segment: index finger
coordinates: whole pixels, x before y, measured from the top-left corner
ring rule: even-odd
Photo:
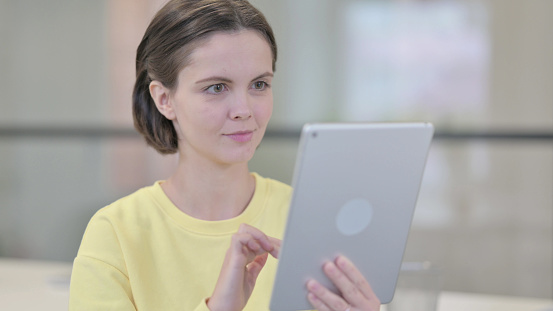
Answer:
[[[238,232],[242,233],[246,233],[253,237],[265,251],[269,252],[273,257],[277,258],[280,247],[280,240],[268,236],[260,230],[254,227],[247,224],[241,224],[239,228]]]
[[[273,243],[274,249],[270,253],[273,257],[278,259],[279,254],[281,246],[282,241],[279,239],[272,237],[268,236],[269,240]]]

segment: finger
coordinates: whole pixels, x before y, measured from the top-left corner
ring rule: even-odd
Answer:
[[[255,257],[253,261],[246,265],[246,271],[245,278],[247,286],[253,290],[259,275],[266,263],[269,255],[266,251],[264,253],[260,255]]]
[[[341,297],[332,292],[318,282],[314,280],[309,280],[307,284],[307,288],[309,293],[313,294],[316,298],[330,310],[346,310],[350,305]],[[308,297],[309,300],[309,294]]]
[[[357,268],[349,259],[344,256],[338,256],[336,260],[336,265],[347,277],[355,286],[361,293],[364,297],[370,300],[378,300],[378,298],[374,292],[370,284],[362,274]]]
[[[272,237],[268,237],[271,242],[273,245],[273,251],[270,252],[270,253],[273,257],[278,259],[279,254],[280,252],[282,241],[279,239]]]
[[[260,255],[266,252],[262,247],[259,242],[250,235],[246,233],[235,233],[232,238],[232,244],[234,244],[234,248],[239,251],[245,256],[248,257],[248,261],[252,261],[255,256]]]
[[[327,276],[334,284],[338,289],[345,300],[350,304],[356,306],[360,306],[366,303],[367,299],[357,288],[355,284],[351,282],[349,278],[336,266],[334,262],[328,262],[323,266],[323,270]]]
[[[266,253],[248,234],[237,233],[232,236],[231,241],[231,246],[229,247],[225,261],[236,269],[244,269],[245,265],[253,261],[255,257],[264,253]]]
[[[268,253],[264,253],[264,254],[257,256],[251,263],[246,266],[246,268],[249,274],[250,280],[254,283],[259,274],[267,261],[268,255]]]
[[[253,252],[257,255],[258,252],[262,253],[265,252],[260,244],[257,240],[253,239],[248,235],[245,235],[244,244],[249,250]]]
[[[235,233],[232,237],[231,247],[229,248],[230,254],[229,260],[235,263],[236,267],[245,265],[253,261],[255,257],[269,252],[261,246],[260,242],[252,237],[249,233]],[[272,248],[270,252],[273,256],[278,255],[278,246]]]
[[[241,224],[238,231],[239,233],[243,233],[248,234],[259,243],[259,245],[267,251],[272,251],[273,247],[273,246],[269,239],[263,232],[256,228],[246,224]]]
[[[318,299],[316,295],[310,292],[309,292],[307,296],[308,301],[310,302],[314,309],[318,310],[319,311],[332,311],[330,308],[319,299]]]
[[[274,238],[270,238],[258,229],[252,226],[245,224],[241,224],[238,231],[240,233],[245,233],[251,235],[253,239],[255,239],[264,250],[270,253],[275,257],[278,256],[278,250],[280,247],[280,240]],[[276,246],[279,248],[275,251]],[[278,240],[278,245],[277,243]]]

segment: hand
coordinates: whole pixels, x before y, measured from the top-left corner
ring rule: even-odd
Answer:
[[[246,224],[242,224],[237,232],[232,236],[230,248],[227,251],[219,277],[212,296],[207,303],[209,309],[213,311],[220,310],[242,310],[250,297],[256,282],[258,276],[265,264],[269,254],[278,259],[281,242],[279,239],[269,237],[259,230]]]
[[[326,288],[315,280],[311,280],[307,282],[308,295],[308,299],[315,309],[322,311],[375,311],[380,310],[380,301],[373,291],[369,283],[351,261],[342,256],[338,256],[334,262],[328,262],[324,264],[323,271],[339,290],[342,296],[338,296]]]

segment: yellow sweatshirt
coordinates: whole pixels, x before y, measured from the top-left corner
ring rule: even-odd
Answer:
[[[74,263],[70,289],[70,310],[208,310],[205,301],[212,293],[231,237],[241,223],[246,223],[258,228],[267,235],[282,239],[292,188],[275,180],[261,177],[255,173],[256,187],[252,200],[242,214],[232,219],[221,221],[204,221],[193,218],[180,211],[166,196],[158,182],[151,186],[144,188],[101,209],[90,220]],[[244,310],[268,310],[277,261],[269,255],[269,260],[259,276],[254,290]]]

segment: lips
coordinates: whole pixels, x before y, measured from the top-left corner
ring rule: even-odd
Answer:
[[[223,135],[237,142],[250,142],[253,136],[253,131],[239,131],[237,132],[232,133]]]

